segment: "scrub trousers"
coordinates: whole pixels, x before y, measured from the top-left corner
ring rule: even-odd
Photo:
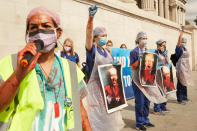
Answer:
[[[166,105],[167,103],[165,101],[164,103],[158,104],[154,104],[154,112],[159,112],[168,110],[166,109]]]
[[[178,102],[182,102],[183,100],[187,100],[188,99],[187,96],[187,87],[182,85],[178,79],[177,88],[176,94],[177,96],[177,100]]]
[[[136,127],[141,127],[139,126],[145,125],[149,123],[150,123],[148,116],[149,114],[149,110],[150,102],[141,91],[133,81],[132,80],[132,84],[135,98],[135,107],[136,123]]]

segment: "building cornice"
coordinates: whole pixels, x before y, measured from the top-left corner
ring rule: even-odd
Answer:
[[[95,4],[99,6],[99,8],[120,14],[134,18],[143,20],[144,21],[149,21],[153,23],[157,23],[161,25],[166,26],[177,29],[178,30],[180,29],[180,25],[176,23],[162,17],[155,15],[154,12],[150,13],[152,12],[145,11],[134,6],[125,6],[117,3],[110,0],[73,0],[75,1],[89,5],[91,5]]]

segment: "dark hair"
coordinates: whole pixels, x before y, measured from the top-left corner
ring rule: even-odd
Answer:
[[[96,41],[94,39],[98,37],[99,36],[97,35],[93,37],[93,43]]]
[[[111,43],[113,47],[113,42],[110,40],[108,40],[106,44],[107,45],[109,43]]]
[[[122,47],[125,46],[127,48],[126,44],[121,44],[120,48],[124,48]]]

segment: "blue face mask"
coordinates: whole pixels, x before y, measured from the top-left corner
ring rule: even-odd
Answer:
[[[181,46],[186,47],[186,43],[181,43]]]
[[[143,46],[145,46],[147,44],[147,40],[141,40],[139,44]]]
[[[98,43],[100,46],[104,46],[107,42],[107,38],[105,37],[100,37],[100,41],[99,39]]]

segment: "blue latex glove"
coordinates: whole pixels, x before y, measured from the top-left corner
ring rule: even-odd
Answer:
[[[94,18],[95,13],[96,14],[98,7],[96,5],[92,5],[94,6],[89,7],[88,11],[89,9],[89,16],[93,18]]]

